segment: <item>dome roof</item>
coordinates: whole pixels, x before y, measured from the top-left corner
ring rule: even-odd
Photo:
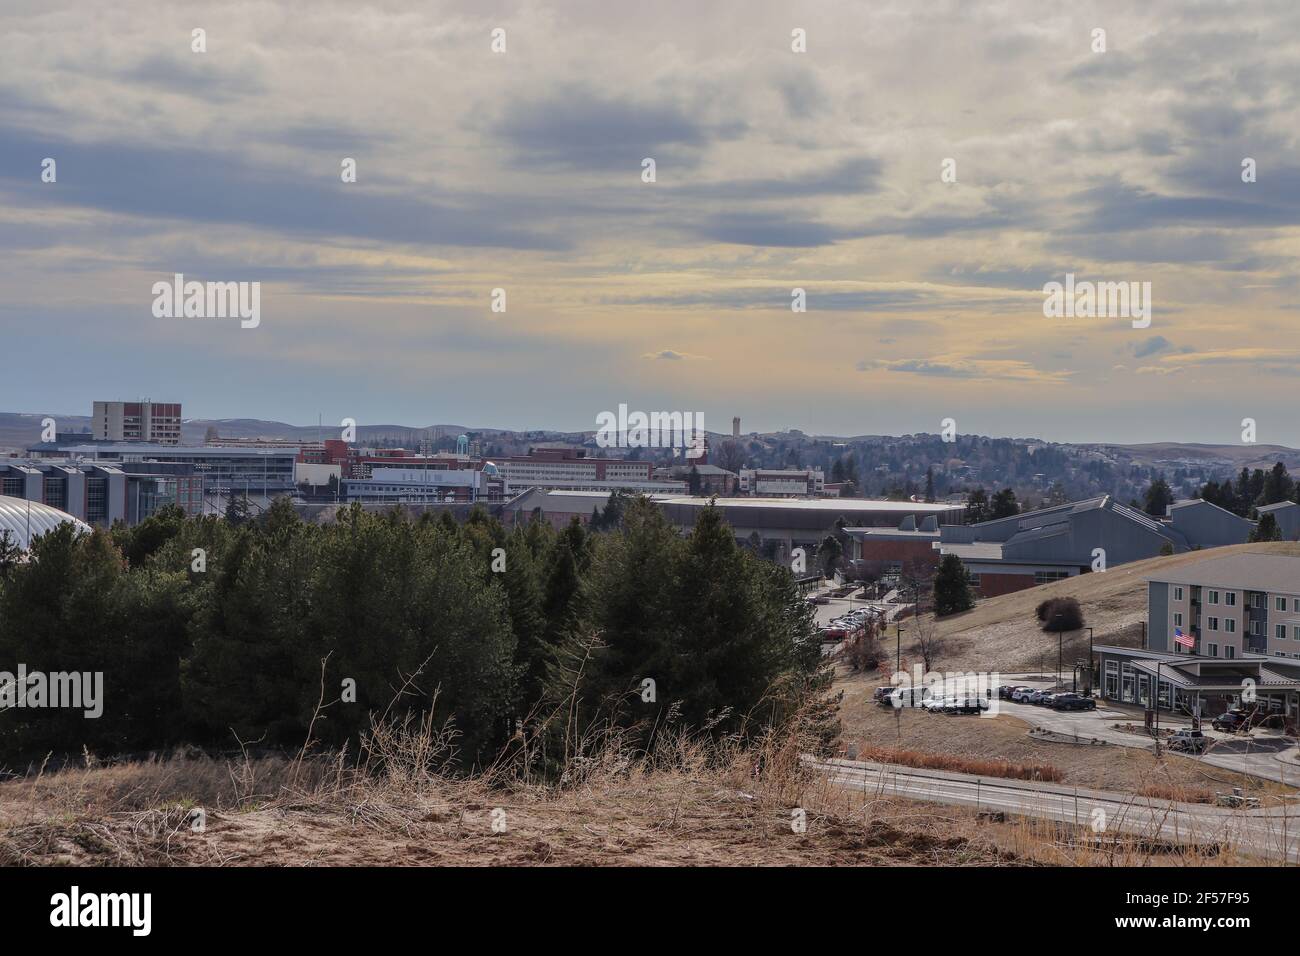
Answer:
[[[11,540],[24,550],[30,548],[30,539],[35,538],[55,528],[63,522],[72,522],[79,530],[88,532],[92,530],[88,524],[63,511],[38,502],[7,496],[0,496],[0,537],[7,529]]]

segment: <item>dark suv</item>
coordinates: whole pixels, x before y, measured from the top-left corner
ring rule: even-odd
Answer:
[[[1225,732],[1234,733],[1246,727],[1248,723],[1248,719],[1245,714],[1240,711],[1230,710],[1213,718],[1211,725],[1214,730]]]
[[[1056,710],[1083,711],[1096,710],[1096,704],[1094,700],[1075,693],[1062,693],[1054,696],[1050,702],[1051,708]]]

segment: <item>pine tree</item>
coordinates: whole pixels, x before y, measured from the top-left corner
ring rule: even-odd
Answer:
[[[935,614],[940,617],[968,610],[974,606],[974,598],[970,587],[969,574],[960,559],[955,555],[949,554],[944,556],[940,563],[933,583],[933,597]]]
[[[1266,542],[1282,540],[1282,534],[1275,517],[1271,512],[1261,515],[1256,527],[1252,531],[1249,537],[1250,542]]]
[[[1166,516],[1168,506],[1173,503],[1173,493],[1165,479],[1161,475],[1153,481],[1146,492],[1143,510],[1149,515],[1162,518]]]

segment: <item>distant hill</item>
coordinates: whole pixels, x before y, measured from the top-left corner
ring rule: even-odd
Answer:
[[[182,441],[186,444],[203,444],[209,428],[215,428],[222,438],[261,438],[303,441],[315,441],[319,437],[337,437],[339,430],[337,423],[326,423],[321,429],[316,425],[298,426],[276,421],[252,419],[185,419],[182,424]],[[358,439],[366,441],[381,437],[402,437],[411,442],[438,434],[454,436],[473,430],[486,437],[512,433],[502,429],[476,428],[455,424],[441,424],[417,427],[394,424],[359,424],[357,428]],[[21,450],[39,441],[44,414],[0,412],[0,449]],[[59,432],[88,432],[91,428],[91,416],[52,414]]]

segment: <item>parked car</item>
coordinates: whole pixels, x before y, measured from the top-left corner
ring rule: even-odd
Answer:
[[[1222,732],[1234,733],[1246,727],[1248,723],[1248,719],[1245,714],[1239,711],[1231,710],[1212,718],[1211,725],[1213,729]]]
[[[883,685],[875,688],[872,697],[872,701],[878,705],[887,706],[891,706],[890,697],[896,689],[893,685]]]
[[[999,699],[1008,700],[1012,699],[1014,692],[1019,688],[1015,685],[1002,685],[998,687],[997,692]]]
[[[1027,699],[1029,703],[1037,705],[1045,704],[1050,697],[1053,696],[1051,692],[1045,689],[1040,689],[1031,691]]]
[[[1020,686],[1013,691],[1011,699],[1016,702],[1024,703],[1028,703],[1030,698],[1036,691],[1032,688]]]
[[[923,686],[909,686],[895,689],[889,698],[890,704],[896,708],[911,707],[920,707],[930,696],[928,688]]]
[[[926,713],[948,712],[951,706],[955,706],[956,698],[935,696],[924,699],[920,706]]]
[[[1050,704],[1053,709],[1071,711],[1076,710],[1080,711],[1095,710],[1097,705],[1094,700],[1075,693],[1062,693],[1054,696]]]
[[[1181,729],[1177,731],[1168,738],[1167,743],[1168,749],[1193,753],[1202,753],[1208,748],[1209,740],[1202,731]]]
[[[944,713],[964,714],[977,713],[989,709],[990,705],[988,698],[974,696],[951,698],[949,707],[945,709]]]

